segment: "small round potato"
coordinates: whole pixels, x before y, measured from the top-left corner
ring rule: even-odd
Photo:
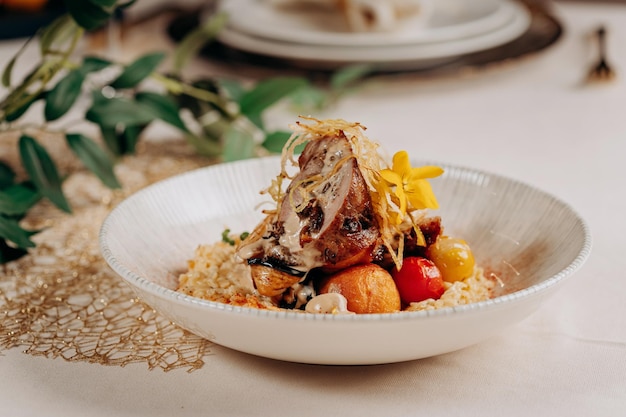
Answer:
[[[391,275],[383,268],[375,264],[364,264],[350,267],[335,274],[326,279],[319,290],[319,294],[330,293],[341,293],[348,301],[348,310],[358,314],[377,313],[387,313],[400,311],[401,302],[399,293]]]

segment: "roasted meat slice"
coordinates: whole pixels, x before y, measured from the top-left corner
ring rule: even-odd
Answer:
[[[379,230],[368,189],[352,151],[350,143],[339,131],[336,135],[328,136],[309,142],[298,160],[300,170],[286,190],[284,198],[279,203],[277,212],[261,223],[239,249],[238,254],[251,265],[253,278],[260,293],[266,295],[276,295],[282,288],[287,289],[313,268],[333,271],[357,264],[371,262],[372,253],[379,242]],[[268,274],[266,269],[255,271],[257,264],[265,268],[272,264],[277,270],[277,274]]]
[[[348,140],[343,137],[330,137],[309,143],[299,159],[301,171],[294,179],[287,190],[287,199],[281,205],[278,221],[283,227],[285,237],[298,236],[300,247],[309,254],[315,253],[317,266],[330,270],[342,268],[361,262],[366,262],[379,235],[377,223],[374,214],[370,195],[356,160],[353,155]],[[280,243],[286,243],[287,239],[282,239]]]

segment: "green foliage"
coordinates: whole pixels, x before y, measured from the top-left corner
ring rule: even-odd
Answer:
[[[13,68],[17,60],[18,56],[19,55],[15,55],[8,63],[5,68],[5,69],[2,74],[1,78],[2,86],[5,87],[9,87],[11,84],[11,76]]]
[[[70,206],[61,189],[62,181],[55,164],[44,147],[39,144],[35,139],[29,136],[22,135],[19,141],[19,148],[22,165],[23,165],[31,180],[41,194],[48,199],[60,209],[66,212],[71,212]]]
[[[6,161],[0,161],[0,265],[25,255],[34,244],[31,238],[36,232],[20,227],[20,221],[37,202],[44,198],[64,212],[71,213],[71,206],[62,189],[63,177],[45,148],[32,132],[54,130],[49,124],[75,119],[63,125],[91,124],[97,128],[102,144],[80,132],[61,129],[69,148],[84,165],[108,187],[118,189],[121,185],[114,172],[115,157],[134,152],[143,131],[156,120],[177,128],[199,154],[227,161],[256,157],[262,152],[279,153],[290,136],[289,132],[267,130],[263,117],[267,110],[281,101],[288,100],[300,110],[321,109],[352,89],[371,69],[364,66],[345,68],[332,76],[329,88],[319,88],[304,77],[276,77],[263,80],[251,86],[233,79],[202,78],[188,81],[181,73],[186,64],[206,42],[210,42],[226,23],[226,16],[218,14],[190,34],[180,44],[173,56],[174,73],[164,74],[157,71],[166,56],[161,52],[151,52],[125,64],[94,56],[74,57],[75,48],[85,32],[96,29],[107,23],[118,9],[130,6],[134,1],[123,2],[112,0],[63,0],[68,12],[38,32],[37,36],[26,42],[16,55],[5,64],[0,80],[9,91],[0,101],[0,132],[12,131],[21,133],[18,145],[21,164],[29,179],[16,184],[16,175]],[[27,44],[37,40],[41,59],[19,84],[13,85],[13,73]],[[38,101],[43,104],[43,124],[33,128],[32,123],[19,123]],[[107,77],[109,66],[118,69],[116,78]],[[79,101],[86,105],[76,108]]]
[[[36,203],[40,200],[41,195],[30,182],[19,184],[11,184],[0,189],[0,215],[11,216],[20,216],[27,211]]]
[[[250,134],[246,129],[236,125],[230,125],[225,134],[225,142],[222,153],[223,159],[226,161],[230,161],[253,158],[255,155],[255,149],[256,147],[253,134]]]
[[[60,80],[46,95],[44,113],[46,120],[51,121],[55,120],[63,116],[69,110],[79,97],[82,85],[85,79],[84,74],[79,70],[73,70]]]
[[[23,229],[19,224],[19,220],[32,206],[38,202],[41,196],[32,183],[26,182],[19,184],[15,183],[15,174],[11,168],[0,160],[0,264],[17,259],[27,253],[27,249],[35,246],[30,238],[36,232]]]
[[[64,3],[69,13],[76,23],[87,30],[93,30],[102,26],[109,21],[114,11],[114,7],[117,0],[64,0]]]
[[[189,33],[182,41],[174,53],[173,60],[173,65],[175,73],[180,73],[184,67],[189,58],[196,55],[202,47],[206,44],[208,40],[214,39],[217,34],[224,26],[226,24],[227,18],[226,14],[221,13],[215,16]]]
[[[178,107],[173,99],[167,96],[151,92],[140,92],[135,95],[135,99],[142,107],[150,112],[157,118],[179,129],[184,132],[189,131],[180,116]]]
[[[155,117],[154,113],[146,106],[144,106],[134,98],[124,97],[114,97],[108,98],[103,96],[98,91],[94,95],[94,100],[92,105],[85,114],[85,119],[103,127],[112,128],[120,125],[131,126],[146,124],[152,121]]]
[[[298,90],[308,85],[308,80],[298,77],[278,77],[259,82],[256,87],[245,93],[241,97],[239,101],[241,112],[246,115],[249,119],[259,127],[263,128],[262,114],[265,110],[273,105],[280,100]]]
[[[15,174],[9,165],[1,161],[0,160],[0,190],[4,189],[12,185],[15,178]]]
[[[93,72],[97,72],[102,70],[114,64],[110,61],[99,57],[92,56],[88,56],[84,58],[82,63],[79,69],[82,73],[86,75]]]
[[[61,46],[71,41],[71,40],[78,29],[78,25],[75,21],[69,14],[65,14],[57,19],[49,25],[40,30],[38,34],[40,53],[45,55],[55,50]]]
[[[269,151],[273,153],[280,153],[285,144],[291,135],[291,132],[281,131],[276,131],[267,134],[263,143],[263,147]]]
[[[67,134],[66,139],[70,148],[90,171],[92,171],[104,184],[110,188],[122,188],[114,174],[113,169],[113,163],[106,153],[91,139],[81,134]]]
[[[31,233],[21,228],[16,220],[2,216],[0,216],[0,238],[7,240],[12,242],[20,248],[25,248],[34,247],[35,245],[30,239]]]
[[[155,53],[147,54],[141,57],[126,67],[125,67],[123,71],[110,85],[112,87],[116,89],[123,89],[134,88],[141,82],[154,72],[157,67],[165,57],[164,53],[158,52]]]

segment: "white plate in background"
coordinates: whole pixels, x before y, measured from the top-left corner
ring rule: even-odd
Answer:
[[[311,61],[318,64],[332,66],[355,63],[375,63],[396,64],[413,63],[419,60],[429,60],[447,58],[479,51],[499,46],[518,38],[527,30],[531,22],[530,12],[522,5],[510,3],[513,13],[510,19],[497,29],[478,35],[445,42],[408,44],[381,46],[355,46],[351,47],[318,45],[279,41],[251,36],[242,32],[226,28],[218,35],[221,42],[230,47],[250,53],[258,54],[283,59]]]
[[[350,32],[341,13],[311,8],[283,8],[272,6],[269,1],[257,0],[226,0],[221,2],[220,9],[229,15],[228,28],[234,32],[281,42],[290,42],[311,45],[340,46],[388,46],[453,41],[494,31],[509,21],[516,12],[515,3],[511,0],[435,0],[432,16],[425,22],[419,16],[401,20],[397,30],[390,32]]]

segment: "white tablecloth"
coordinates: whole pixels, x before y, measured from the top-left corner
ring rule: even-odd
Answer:
[[[368,127],[368,134],[390,150],[407,149],[410,155],[468,166],[513,177],[550,192],[571,204],[589,222],[595,243],[590,260],[539,311],[521,323],[476,346],[442,356],[391,365],[341,367],[301,365],[260,358],[212,345],[204,367],[196,372],[148,370],[142,365],[112,367],[29,356],[13,348],[0,357],[0,416],[34,416],[223,416],[292,415],[299,416],[518,416],[535,415],[584,416],[626,416],[626,259],[625,252],[626,175],[623,170],[626,146],[626,6],[591,3],[558,3],[556,10],[565,26],[565,36],[547,52],[510,67],[462,78],[433,81],[403,80],[381,82],[344,99],[335,107],[315,116],[359,121]],[[581,84],[593,52],[588,33],[602,22],[609,28],[609,54],[620,76],[611,84],[590,86]],[[294,121],[294,115],[281,110],[272,112],[270,123],[283,127]],[[0,49],[0,61],[5,62],[6,50]]]

